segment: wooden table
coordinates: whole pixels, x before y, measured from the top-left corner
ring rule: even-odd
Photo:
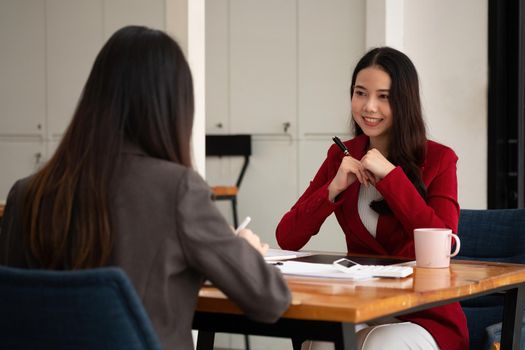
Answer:
[[[215,287],[203,287],[200,293],[193,328],[199,330],[197,349],[212,349],[215,332],[250,334],[293,338],[294,349],[300,349],[300,342],[305,339],[321,340],[334,342],[337,350],[356,349],[355,324],[365,322],[386,316],[396,316],[486,294],[505,291],[504,312],[501,349],[519,349],[521,334],[521,323],[525,298],[525,265],[463,261],[453,261],[449,269],[416,269],[412,276],[404,279],[381,279],[365,281],[355,281],[313,278],[290,276],[285,277],[292,292],[292,304],[277,323],[269,325],[248,320],[236,306]]]

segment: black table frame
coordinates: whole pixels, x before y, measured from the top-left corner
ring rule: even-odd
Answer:
[[[328,341],[334,342],[335,350],[357,350],[355,327],[354,323],[348,322],[307,320],[301,319],[282,318],[272,325],[249,320],[243,315],[223,313],[197,311],[194,316],[193,329],[199,330],[197,345],[197,350],[212,350],[214,341],[215,333],[234,333],[291,338],[294,350],[300,350],[302,342],[307,339],[311,340]],[[520,346],[523,311],[525,304],[525,283],[521,283],[502,287],[485,292],[426,304],[389,315],[381,316],[397,316],[446,304],[457,301],[473,298],[498,292],[505,292],[502,325],[501,350],[519,350]]]

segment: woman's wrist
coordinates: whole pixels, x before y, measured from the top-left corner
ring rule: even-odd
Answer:
[[[387,168],[383,175],[379,178],[382,179],[390,174],[390,173],[397,167],[392,164],[390,164]]]
[[[335,203],[335,199],[338,194],[342,192],[342,191],[335,189],[335,186],[333,182],[332,181],[328,187],[328,199],[333,203]]]

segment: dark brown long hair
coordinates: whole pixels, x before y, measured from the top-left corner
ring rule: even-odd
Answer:
[[[389,93],[389,100],[393,118],[390,140],[388,158],[392,164],[401,166],[405,173],[422,197],[426,198],[427,191],[422,179],[420,168],[424,161],[426,150],[426,131],[423,119],[420,99],[418,75],[415,67],[411,61],[404,53],[389,47],[381,47],[370,50],[361,58],[353,72],[351,88],[351,96],[353,96],[355,82],[358,73],[363,69],[373,66],[378,66],[388,74],[391,80],[391,85]],[[382,201],[372,202],[371,207],[379,213],[385,213],[390,211],[386,202]],[[362,130],[354,120],[353,125],[355,135],[363,134]]]
[[[46,165],[32,177],[24,203],[23,212],[23,230],[31,260],[36,267],[55,269],[76,269],[102,266],[107,263],[112,247],[112,229],[108,192],[124,141],[135,144],[150,156],[175,162],[191,168],[190,145],[194,106],[192,79],[189,67],[180,48],[172,38],[160,31],[138,26],[129,26],[116,31],[102,48],[95,61],[70,124],[56,152]]]

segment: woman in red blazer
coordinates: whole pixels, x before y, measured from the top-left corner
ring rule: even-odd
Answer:
[[[327,157],[307,189],[290,211],[285,214],[278,225],[276,234],[279,245],[284,249],[299,250],[316,234],[327,217],[334,213],[345,235],[348,253],[391,255],[415,260],[413,229],[420,227],[432,227],[449,228],[457,232],[459,209],[457,198],[456,154],[449,148],[427,139],[421,109],[418,78],[414,65],[406,55],[392,48],[384,47],[371,50],[359,61],[352,76],[351,93],[351,105],[355,138],[344,142],[350,153],[346,155],[335,144],[329,149]],[[357,333],[362,349],[468,349],[468,333],[465,316],[458,302],[387,320],[381,320],[379,325],[370,325]]]

